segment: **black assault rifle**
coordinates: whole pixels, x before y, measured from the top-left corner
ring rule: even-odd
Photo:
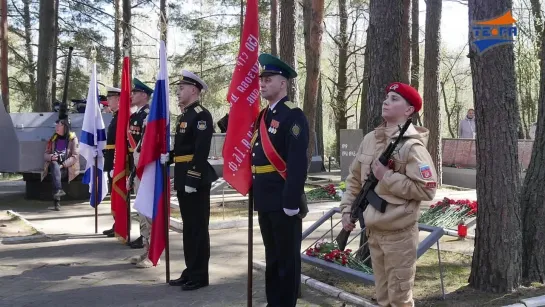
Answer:
[[[378,182],[378,180],[371,170],[364,185],[351,206],[350,221],[354,224],[358,219],[358,218],[365,210],[369,204],[382,213],[386,211],[387,202],[377,195],[374,190]],[[402,128],[400,126],[400,132],[398,136],[395,140],[390,142],[385,150],[378,159],[386,167],[390,158],[398,144],[402,139],[404,134],[412,122],[412,118],[409,118]],[[336,241],[340,250],[344,250],[346,246],[351,231],[347,231],[343,228],[336,238]]]

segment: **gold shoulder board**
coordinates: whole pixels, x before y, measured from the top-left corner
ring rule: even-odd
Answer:
[[[292,109],[297,107],[294,103],[290,101],[286,101],[285,104],[288,108]]]

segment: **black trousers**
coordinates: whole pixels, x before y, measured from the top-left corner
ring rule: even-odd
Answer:
[[[282,211],[275,211],[273,212],[259,212],[259,223],[265,248],[266,266],[265,281],[268,306],[281,306],[283,307],[296,306],[300,285],[301,263],[301,254],[302,220],[296,216],[288,216]]]
[[[210,241],[208,229],[210,213],[210,194],[211,184],[198,188],[196,193],[185,193],[185,191],[177,191],[177,197],[179,202],[183,226],[183,245],[186,268],[182,273],[183,276],[194,282],[209,283],[209,277]]]

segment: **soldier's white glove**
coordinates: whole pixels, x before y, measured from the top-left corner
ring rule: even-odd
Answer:
[[[198,190],[194,188],[186,185],[185,188],[185,192],[188,193],[192,193],[197,191]]]
[[[92,151],[93,158],[96,158],[98,155],[98,150],[94,149]]]
[[[164,153],[166,154],[161,154],[160,157],[160,163],[164,165],[165,164],[168,162],[169,158],[169,153]]]
[[[299,212],[299,208],[297,209],[289,209],[283,208],[284,211],[286,215],[291,216],[297,215]]]
[[[109,172],[110,178],[113,178],[114,172],[113,174],[113,170],[112,170]]]

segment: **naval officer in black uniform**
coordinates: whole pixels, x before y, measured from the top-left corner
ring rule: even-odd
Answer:
[[[161,162],[174,162],[174,183],[177,193],[183,225],[183,245],[186,268],[178,279],[169,281],[170,286],[181,286],[182,290],[195,290],[209,285],[209,272],[210,242],[208,229],[210,212],[210,194],[211,184],[219,178],[208,161],[212,137],[214,132],[212,116],[208,110],[201,105],[199,98],[202,91],[207,90],[207,84],[192,72],[183,70],[177,89],[178,103],[182,113],[177,119],[174,149],[169,156],[165,155],[161,156]]]
[[[120,94],[121,90],[119,88],[111,87],[107,87],[107,95],[108,107],[112,113],[112,118],[108,126],[107,131],[107,144],[103,150],[104,158],[104,170],[108,175],[108,183],[109,189],[111,192],[112,179],[114,164],[115,143],[118,111]],[[102,232],[109,237],[114,237],[114,225],[112,228]],[[114,224],[115,226],[115,216],[114,218]]]
[[[260,112],[252,141],[252,160],[254,208],[258,213],[259,223],[266,253],[266,294],[268,306],[296,306],[300,285],[301,263],[300,255],[302,231],[302,219],[308,211],[304,191],[308,165],[307,152],[309,141],[309,133],[308,122],[302,110],[289,101],[287,94],[288,80],[297,76],[293,68],[276,57],[268,54],[261,54],[258,59],[263,68],[260,77],[261,94],[270,104]]]
[[[129,118],[128,144],[129,158],[129,168],[132,172],[137,165],[139,156],[139,150],[137,148],[143,136],[145,126],[145,122],[149,113],[149,103],[153,90],[148,86],[135,77],[133,80],[133,88],[131,94],[131,107],[135,107],[137,108],[136,112],[132,113]],[[140,232],[141,234],[139,238],[128,244],[132,248],[144,248],[146,244],[144,236],[147,227],[142,220],[143,215],[141,215]],[[140,261],[135,257],[131,258],[131,263],[136,264],[147,258],[147,252],[140,256]],[[138,191],[139,181],[137,177],[135,177],[134,184],[135,194]]]

